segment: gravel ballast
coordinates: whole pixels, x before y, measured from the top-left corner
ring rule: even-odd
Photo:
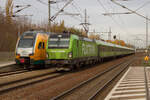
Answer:
[[[67,90],[78,84],[83,81],[89,79],[89,78],[94,76],[98,73],[102,72],[103,71],[111,65],[116,64],[121,61],[129,59],[132,56],[127,56],[129,57],[126,57],[112,61],[103,63],[104,64],[96,65],[95,67],[91,67],[83,70],[81,70],[77,72],[71,72],[67,74],[57,78],[49,80],[35,84],[34,84],[30,86],[25,87],[14,90],[4,94],[0,95],[0,99],[5,100],[50,100],[50,98],[51,98],[58,95],[66,90]]]

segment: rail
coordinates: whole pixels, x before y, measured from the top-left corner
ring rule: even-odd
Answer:
[[[84,81],[70,89],[66,91],[55,97],[49,100],[56,100],[60,99],[64,97],[68,94],[69,94],[75,90],[90,82],[97,78],[110,71],[122,64],[126,62],[127,61],[124,61],[120,63],[112,66],[108,68],[108,69],[104,71],[89,79],[85,81]],[[117,75],[121,73],[124,69],[128,68],[126,67],[131,63],[127,64],[128,65],[123,69],[122,70],[122,71],[117,74],[115,76],[111,81],[116,77],[117,77]],[[105,84],[104,85],[102,88],[101,87],[99,91],[103,89],[109,82]],[[97,93],[95,94],[88,99],[90,100],[94,99],[93,98]]]

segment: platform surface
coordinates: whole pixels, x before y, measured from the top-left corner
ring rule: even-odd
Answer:
[[[15,64],[15,61],[7,61],[1,62],[0,60],[0,67],[5,67],[6,66]]]
[[[122,77],[119,81],[110,92],[106,97],[105,100],[146,100],[146,91],[145,78],[144,67],[140,66],[138,67],[130,67]],[[150,68],[146,67],[146,71],[147,75],[148,76],[150,75]],[[150,78],[148,77],[148,80],[148,82]]]

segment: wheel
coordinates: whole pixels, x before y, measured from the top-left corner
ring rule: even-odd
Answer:
[[[75,69],[80,70],[80,63],[78,63],[75,65]]]
[[[31,66],[34,66],[32,65],[24,65],[24,67],[23,65],[24,69],[31,70]]]

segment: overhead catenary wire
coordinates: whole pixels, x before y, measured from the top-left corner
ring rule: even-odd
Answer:
[[[133,13],[134,14],[135,14],[141,17],[146,19],[146,47],[148,50],[148,21],[150,21],[150,19],[146,16],[142,15],[144,14],[137,13],[137,10],[138,10],[143,7],[145,6],[142,6],[139,8],[135,11],[119,3],[114,0],[111,0],[113,3],[119,6],[120,6],[125,9]],[[144,3],[144,5],[145,5],[145,4]]]
[[[129,33],[126,29],[122,28],[120,24],[111,16],[109,16],[112,20],[119,28],[127,33]],[[101,7],[104,9],[105,13],[109,13],[108,12],[107,10],[100,0],[97,0]]]
[[[33,12],[41,13],[45,14],[47,13],[42,10],[43,9],[36,10],[39,8],[36,6],[31,4],[31,8],[35,8],[31,10],[35,10]],[[25,4],[30,4],[26,2],[30,1],[31,0],[26,1],[28,0],[22,0],[22,3]],[[39,12],[39,10],[40,10],[40,11]]]
[[[46,3],[41,0],[37,0],[38,2],[47,6],[48,6],[48,3]],[[56,11],[59,11],[58,5],[57,7],[53,7],[51,6],[52,9]],[[57,3],[56,4],[57,6]]]
[[[70,17],[72,18],[80,22],[81,22],[81,19],[77,17],[74,16],[74,14],[70,15],[70,14],[72,13],[69,13],[63,10],[63,12],[60,12],[62,13],[58,15],[68,15],[72,16]],[[56,10],[54,7],[50,7],[53,8],[53,10],[58,11],[56,12],[60,11],[60,8],[58,3],[55,4],[57,4],[56,7],[57,5]],[[67,0],[60,0],[63,1],[69,1]],[[57,0],[57,1],[58,1],[59,0]]]
[[[79,5],[75,2],[77,1],[74,1],[74,6],[76,6],[77,10],[78,8],[81,13],[82,14],[84,11],[80,8],[82,7],[78,6]],[[81,16],[81,17],[82,17],[83,16]]]
[[[31,7],[33,11],[35,14],[33,16],[36,16],[40,14],[41,13],[43,13],[45,15],[48,13],[45,11],[42,10],[44,9],[39,9],[38,7],[33,4],[31,4],[33,6]],[[39,3],[47,6],[48,4],[46,1],[48,0],[43,1],[45,0],[33,0],[36,1]],[[82,19],[80,18],[82,16],[82,14],[80,14],[80,17],[74,17],[76,16],[71,16],[71,18],[75,19],[77,21],[81,22]],[[22,0],[22,2],[20,2],[16,0],[15,2],[17,2],[25,4],[30,4],[28,2],[30,2],[30,0]],[[55,7],[51,7],[53,10],[58,11],[61,9],[58,9],[58,5],[55,9]],[[81,9],[79,8],[81,7],[74,7],[77,5],[73,4],[74,6],[73,7],[77,10],[75,11],[79,11],[77,8]],[[68,1],[70,0],[54,0],[60,2]],[[64,14],[62,13],[66,14],[70,14],[68,12],[64,11],[61,13]],[[36,20],[37,19],[34,19],[34,23]],[[33,21],[33,17],[32,18]],[[39,12],[39,10],[40,10],[40,11]],[[30,12],[29,11],[29,13],[30,13]],[[40,17],[40,16],[39,15],[39,17]],[[44,18],[45,18],[45,17],[44,16]]]
[[[143,5],[139,7],[135,10],[134,9],[134,13],[133,11],[130,13],[125,13],[128,14],[136,13],[136,11],[137,11],[144,7],[148,4],[150,4],[150,1],[147,2],[143,4]],[[107,13],[107,15],[115,14],[116,16],[117,13]],[[117,0],[110,0],[113,1],[119,1]],[[122,5],[122,7],[123,7],[123,6]],[[120,14],[121,14],[122,13],[120,13]],[[143,16],[142,15],[142,17],[143,17]],[[120,18],[121,20],[121,17]],[[147,19],[147,18],[146,17],[146,19]],[[119,13],[118,13],[118,14],[119,14]]]
[[[104,10],[105,12],[109,12],[107,10],[101,2],[100,0],[97,0],[98,2]]]
[[[36,0],[39,2],[45,5],[49,5],[47,4],[49,3],[43,2],[43,0]],[[57,3],[66,1],[68,0],[55,0],[53,1]]]
[[[119,18],[121,23],[126,26],[123,19],[119,14],[118,17]],[[107,1],[111,8],[114,13],[115,11],[115,10],[110,2],[111,1]],[[128,31],[127,28],[126,30]]]
[[[45,5],[48,5],[48,3],[46,3],[41,0],[36,0],[39,2]]]
[[[61,9],[50,18],[51,21],[55,20],[55,19],[59,14],[60,13],[64,11],[65,7],[66,7],[74,0],[69,0]]]
[[[58,3],[56,8],[52,7],[50,8],[52,8],[56,11],[59,11],[60,10],[58,5]],[[49,5],[41,0],[36,0],[39,2],[45,5]],[[67,14],[71,14],[65,11],[64,11],[60,13],[65,13],[63,15]],[[58,1],[58,0],[55,2],[68,1],[66,0],[60,0]],[[74,17],[75,19],[80,20],[78,19]],[[75,15],[70,15],[73,16]],[[80,15],[81,15],[81,14],[80,13]]]
[[[117,5],[122,7],[123,8],[128,10],[129,11],[130,11],[135,14],[146,19],[150,21],[150,19],[141,14],[140,14],[135,11],[130,9],[125,6],[120,4],[120,3],[115,2],[115,0],[111,0],[113,3]]]
[[[36,6],[33,4],[31,4],[31,7],[34,13],[34,14],[30,12],[28,12],[34,15],[32,16],[37,16],[41,18],[38,18],[38,23],[37,23],[37,19],[36,19],[32,17],[33,22],[37,24],[42,22],[43,21],[46,19],[43,19],[43,16],[39,16],[40,13],[41,15],[41,13],[45,15],[48,13],[46,12],[42,9],[40,9]],[[29,1],[30,3],[30,0],[21,0],[24,2],[22,3],[28,4]],[[45,17],[44,16],[44,18],[45,18]]]
[[[77,8],[79,8],[80,7],[76,7],[76,6],[73,2],[72,5],[80,14],[81,18],[82,18],[81,10]]]
[[[150,1],[149,1],[147,2],[146,2],[141,6],[134,11],[137,11],[149,4],[150,4]]]

